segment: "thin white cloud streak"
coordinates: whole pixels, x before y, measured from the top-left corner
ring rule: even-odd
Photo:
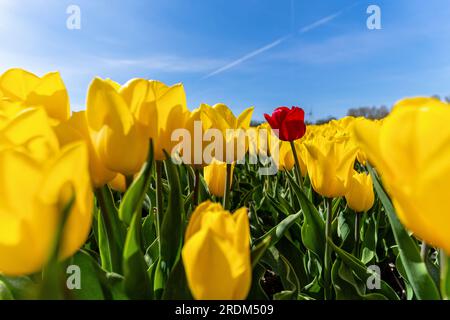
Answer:
[[[315,22],[302,28],[297,32],[300,33],[300,34],[308,32],[317,28],[330,22],[339,16],[345,11],[343,10],[342,10],[335,13],[318,20]]]
[[[278,39],[269,44],[249,53],[238,59],[212,72],[203,77],[202,79],[206,79],[213,76],[223,72],[248,60],[276,46],[277,46],[283,42],[287,39],[293,35],[288,35],[286,36]]]
[[[246,61],[267,51],[279,45],[294,35],[295,34],[291,33],[272,42],[243,56],[240,58],[229,63],[222,67],[211,72],[203,77],[202,79],[206,79],[219,74],[241,64]],[[298,34],[303,34],[315,29],[328,23],[332,21],[338,17],[347,10],[353,7],[359,3],[359,1],[347,7],[327,16],[320,19],[310,24],[305,26],[298,30]]]

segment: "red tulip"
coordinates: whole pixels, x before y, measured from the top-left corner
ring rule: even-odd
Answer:
[[[301,108],[293,106],[291,109],[283,106],[275,109],[271,116],[267,114],[263,114],[265,118],[270,125],[273,130],[278,129],[278,136],[280,140],[287,141],[293,141],[301,138],[305,134],[306,130],[306,126],[304,122],[304,110]]]

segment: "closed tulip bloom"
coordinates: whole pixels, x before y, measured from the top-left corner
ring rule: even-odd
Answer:
[[[200,107],[190,112],[184,113],[185,119],[181,133],[188,133],[188,137],[184,137],[180,138],[180,144],[174,147],[175,151],[179,154],[185,164],[191,165],[195,168],[201,169],[208,164],[207,159],[203,156],[203,152],[208,143],[203,141],[203,133],[209,129],[206,122],[201,121],[203,111]],[[174,134],[173,138],[178,138],[177,134]]]
[[[364,212],[369,210],[373,206],[374,202],[374,194],[372,181],[371,176],[365,173],[359,173],[355,171],[350,179],[348,183],[348,189],[345,198],[349,207],[356,212]]]
[[[89,129],[95,132],[95,139],[93,143],[99,158],[108,170],[121,173],[127,176],[132,175],[140,170],[147,157],[149,142],[148,136],[144,127],[137,121],[132,112],[131,107],[126,101],[120,88],[115,84],[110,81],[95,78],[89,88],[87,100],[87,108],[86,112]]]
[[[242,300],[246,298],[250,289],[252,274],[250,255],[250,234],[248,217],[246,208],[239,209],[233,214],[223,209],[221,205],[207,201],[199,205],[193,213],[186,230],[184,246],[182,250],[182,258],[186,273],[187,281],[192,294],[195,299],[212,300]]]
[[[70,110],[68,94],[64,84],[58,72],[52,72],[40,77],[22,69],[11,69],[0,75],[0,93],[3,99],[8,99],[15,102],[19,102],[22,108],[32,107],[43,108],[47,113],[49,117],[53,120],[52,124],[67,120],[70,115]]]
[[[305,143],[306,151],[306,164],[311,183],[315,191],[325,197],[331,198],[344,196],[346,192],[346,187],[351,175],[356,155],[356,148],[345,139],[336,139],[320,136],[318,136],[313,139]]]
[[[120,94],[126,102],[135,118],[144,128],[148,138],[153,139],[154,153],[155,160],[166,160],[165,150],[169,155],[178,142],[171,140],[172,133],[177,129],[184,128],[189,115],[184,88],[182,84],[176,84],[170,87],[160,81],[141,79],[132,79],[120,89]]]
[[[232,112],[225,104],[219,103],[211,107],[206,104],[202,104],[201,108],[203,112],[202,115],[202,120],[208,128],[218,129],[221,133],[222,141],[221,140],[222,149],[213,154],[213,157],[219,160],[230,164],[243,158],[248,149],[249,142],[247,139],[245,132],[250,126],[251,119],[254,107],[247,108],[236,118]]]
[[[448,199],[448,189],[450,178],[450,149],[448,143],[450,136],[450,106],[436,99],[430,98],[413,98],[400,101],[394,107],[390,115],[386,117],[382,123],[365,120],[358,121],[354,126],[355,134],[361,146],[367,155],[369,162],[375,166],[391,198],[399,218],[406,228],[431,245],[443,248],[450,255],[450,203]]]
[[[0,130],[0,175],[2,179],[0,186],[0,273],[13,276],[29,274],[39,271],[48,260],[52,251],[57,230],[64,208],[73,196],[75,201],[70,212],[64,228],[59,259],[64,259],[74,254],[86,241],[92,221],[93,198],[88,167],[88,153],[86,145],[82,142],[73,143],[60,149],[50,126],[50,121],[42,109],[25,109]]]
[[[223,162],[214,159],[210,164],[204,167],[204,178],[210,192],[212,194],[218,197],[223,197],[225,193],[225,189],[226,169],[227,164]],[[234,165],[232,165],[231,173],[233,174]]]
[[[305,134],[306,130],[306,126],[304,122],[304,109],[297,107],[293,107],[290,109],[284,106],[277,108],[273,111],[272,115],[264,114],[266,120],[274,130],[278,130],[278,136],[280,140],[285,141],[294,141],[301,138]]]
[[[74,142],[75,141],[85,141],[89,152],[89,166],[91,178],[94,187],[97,188],[101,187],[113,179],[116,175],[116,173],[108,169],[100,159],[97,151],[94,146],[94,143],[98,134],[88,127],[85,110],[78,112],[74,112],[69,120],[61,123],[55,127],[55,132],[61,145],[63,146]]]

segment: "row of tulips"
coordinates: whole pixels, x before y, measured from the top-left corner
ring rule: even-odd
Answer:
[[[265,117],[267,122],[255,128],[250,127],[253,108],[246,109],[237,118],[225,104],[205,105],[190,112],[182,84],[170,86],[155,80],[133,79],[123,85],[96,77],[88,88],[85,111],[71,112],[67,90],[58,73],[50,73],[40,77],[21,69],[10,69],[0,76],[0,232],[0,298],[154,299],[432,299],[447,298],[450,293],[450,276],[446,255],[450,253],[450,210],[446,196],[450,167],[447,155],[449,105],[432,98],[405,99],[396,104],[387,119],[377,121],[348,117],[321,125],[305,125],[303,109],[281,107]],[[195,135],[198,120],[203,130],[219,130],[224,157],[210,161],[187,159],[172,137],[176,129],[186,129],[194,146],[202,151],[208,146]],[[253,157],[264,158],[276,154],[278,159],[278,173],[264,176],[257,170],[265,163],[246,161]],[[265,136],[251,135],[244,140],[244,155],[228,151],[240,143],[238,134],[229,134],[229,129],[273,133]],[[74,265],[81,269],[81,285],[70,291],[66,270]],[[173,159],[175,149],[185,162],[177,164]]]

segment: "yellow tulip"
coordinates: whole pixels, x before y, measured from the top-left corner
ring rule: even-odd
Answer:
[[[120,89],[120,93],[137,121],[143,126],[148,138],[153,140],[155,160],[164,160],[166,157],[163,150],[170,154],[173,148],[177,143],[171,140],[171,136],[175,129],[184,128],[189,112],[187,108],[186,98],[183,85],[177,84],[170,87],[161,82],[153,80],[137,79],[131,80]]]
[[[344,196],[346,192],[346,187],[351,175],[356,155],[356,150],[352,144],[348,143],[348,140],[341,138],[330,138],[322,136],[317,136],[311,140],[305,143],[306,152],[305,153],[307,170],[313,187],[315,191],[325,197],[331,198]]]
[[[89,129],[95,132],[95,139],[93,143],[100,159],[108,170],[121,173],[127,176],[132,175],[140,170],[147,157],[149,143],[148,136],[145,131],[145,127],[135,118],[130,105],[127,101],[123,92],[122,88],[117,89],[117,85],[110,81],[95,78],[89,88],[87,100],[87,108],[86,112]]]
[[[73,143],[60,149],[56,137],[50,128],[50,122],[43,109],[25,109],[10,120],[0,131],[0,175],[2,179],[0,186],[0,273],[14,276],[38,272],[49,259],[63,210],[73,195],[75,200],[64,229],[59,259],[64,259],[74,254],[85,242],[89,233],[92,221],[93,198],[88,169],[88,150],[83,142]]]
[[[221,140],[222,150],[216,150],[220,154],[214,153],[213,157],[221,161],[232,164],[232,162],[241,160],[245,155],[248,149],[248,143],[245,132],[250,126],[251,119],[254,107],[247,108],[237,117],[235,117],[231,110],[224,104],[219,103],[213,106],[212,107],[206,104],[202,104],[201,108],[204,112],[202,114],[202,121],[205,122],[207,127],[217,129],[221,132]]]
[[[364,212],[369,210],[373,206],[374,202],[374,194],[372,181],[371,176],[365,173],[359,173],[355,171],[349,181],[347,193],[345,194],[345,198],[349,207],[356,212]]]
[[[406,228],[428,243],[444,249],[450,255],[450,203],[448,199],[448,187],[450,179],[450,150],[448,143],[450,136],[450,106],[436,99],[428,98],[414,98],[400,101],[382,123],[365,120],[358,121],[354,126],[355,134],[361,146],[367,155],[369,162],[375,166],[380,175],[400,219]]]
[[[85,141],[87,145],[89,153],[89,166],[92,183],[95,188],[101,187],[113,179],[117,174],[107,168],[100,159],[98,154],[94,146],[94,142],[96,139],[97,133],[88,127],[85,110],[79,112],[74,112],[69,120],[61,123],[55,127],[55,131],[61,145],[66,145],[74,142],[75,141]]]
[[[179,138],[181,140],[180,145],[175,146],[173,150],[178,153],[184,163],[192,165],[195,168],[200,169],[208,164],[208,159],[205,159],[203,155],[204,149],[208,143],[203,143],[203,135],[208,128],[206,123],[201,120],[202,108],[198,108],[190,112],[184,113],[185,117],[184,124],[181,124],[181,118],[180,121],[180,125],[184,129],[186,134],[188,133],[190,137]],[[175,135],[174,138],[178,139]]]
[[[223,209],[221,205],[207,201],[199,205],[194,212],[189,222],[185,236],[185,242],[182,252],[182,258],[184,265],[188,284],[194,299],[214,300],[219,299],[246,299],[250,288],[252,275],[250,256],[250,234],[248,217],[246,208],[239,209],[233,214]]]
[[[281,142],[279,152],[279,161],[281,169],[289,171],[293,169],[295,165],[295,161],[291,146],[289,142],[279,141]],[[306,151],[304,145],[300,142],[303,140],[299,140],[294,142],[295,147],[299,161],[300,169],[302,176],[305,177],[307,173],[307,170],[305,160],[305,153]]]
[[[204,168],[204,178],[210,192],[212,194],[218,197],[224,197],[225,192],[225,188],[226,170],[227,164],[218,160],[214,159],[211,163]],[[231,174],[233,174],[234,166],[233,164],[231,167]]]
[[[15,102],[19,102],[22,108],[33,107],[45,109],[49,117],[57,123],[68,119],[70,114],[69,98],[64,84],[58,72],[52,72],[40,77],[22,69],[11,69],[0,75],[0,94],[5,98]]]

